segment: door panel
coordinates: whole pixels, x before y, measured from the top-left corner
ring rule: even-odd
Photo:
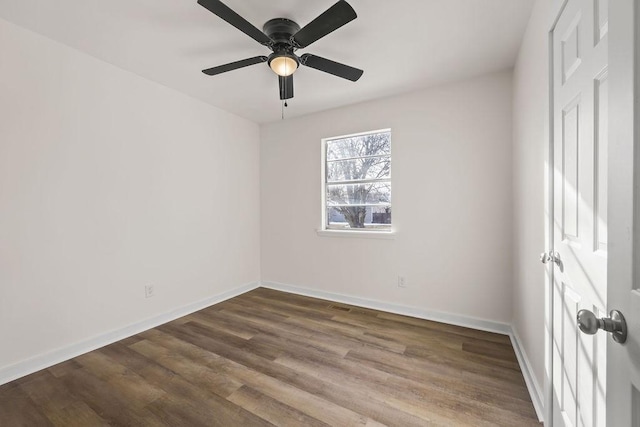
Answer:
[[[608,107],[608,72],[606,69],[602,74],[595,79],[595,124],[596,128],[594,146],[595,144],[595,166],[594,164],[596,186],[594,198],[595,202],[595,225],[594,246],[596,251],[602,251],[606,254],[608,237],[607,228],[607,214],[608,192],[607,188],[608,164],[608,116],[609,112]]]
[[[595,0],[595,14],[596,34],[595,45],[604,38],[608,31],[609,17],[609,0]]]
[[[564,240],[570,240],[576,243],[579,242],[578,221],[578,198],[580,189],[578,178],[579,131],[580,117],[580,98],[578,97],[563,109],[562,130],[562,171],[564,176],[562,192],[561,208],[563,212],[562,235]]]

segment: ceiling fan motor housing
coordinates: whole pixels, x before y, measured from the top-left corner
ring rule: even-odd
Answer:
[[[300,26],[295,22],[289,19],[283,18],[275,18],[266,22],[263,27],[263,32],[275,42],[275,45],[282,44],[293,48],[290,38],[300,30]]]

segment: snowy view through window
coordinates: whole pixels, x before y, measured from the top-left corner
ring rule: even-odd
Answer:
[[[389,130],[326,140],[325,175],[326,229],[372,230],[390,231],[391,227],[391,134]]]

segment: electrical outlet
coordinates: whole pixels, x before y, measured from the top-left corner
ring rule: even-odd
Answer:
[[[405,288],[406,286],[406,281],[404,276],[398,276],[398,287]]]
[[[149,298],[155,295],[155,290],[154,285],[146,285],[145,288],[145,298]]]

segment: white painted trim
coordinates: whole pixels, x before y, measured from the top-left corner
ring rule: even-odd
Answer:
[[[512,328],[510,335],[511,342],[528,390],[539,421],[544,423],[545,413],[545,394],[543,390],[540,386],[537,380],[532,367],[516,330]]]
[[[554,118],[555,114],[554,107],[554,39],[555,29],[563,11],[567,7],[568,0],[553,1],[548,34],[547,32],[548,48],[548,106],[547,129],[548,133],[547,150],[547,163],[546,210],[545,224],[547,228],[546,242],[548,250],[555,251],[554,244],[554,225],[553,221],[554,215],[554,149],[555,127]],[[553,317],[554,309],[553,291],[554,275],[554,269],[551,265],[545,268],[547,272],[545,282],[545,328],[545,368],[544,391],[544,419],[548,420],[545,424],[549,426],[553,425],[553,404],[554,400],[553,379],[553,339],[554,321]]]
[[[354,133],[336,136],[324,138],[322,138],[323,143],[328,141],[335,140],[350,138],[354,138],[357,137],[371,134],[387,132],[391,132],[391,128],[389,127],[387,128],[383,128],[375,130],[365,131]]]
[[[316,230],[318,236],[325,237],[334,237],[359,238],[380,239],[384,239],[391,240],[395,239],[396,233],[393,231],[354,231],[332,230],[321,230]]]
[[[507,335],[511,335],[511,326],[505,323],[442,312],[380,301],[336,293],[323,291],[291,285],[267,281],[263,281],[260,286],[275,290],[348,304],[412,317],[480,330]]]
[[[126,338],[166,323],[255,289],[259,286],[259,282],[253,282],[193,303],[188,304],[157,316],[137,322],[126,327],[104,333],[89,339],[33,357],[10,366],[0,368],[0,385],[33,373]]]

